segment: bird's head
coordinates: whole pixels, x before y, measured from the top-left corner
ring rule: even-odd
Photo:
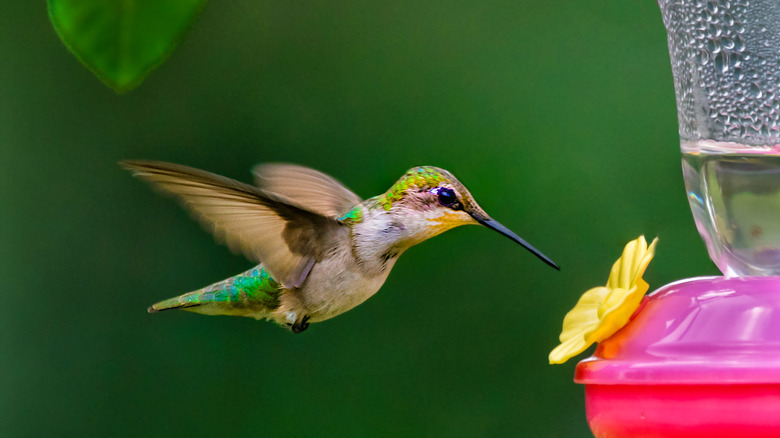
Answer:
[[[398,226],[403,228],[405,246],[414,245],[457,226],[469,224],[480,224],[500,233],[523,246],[552,267],[558,269],[558,265],[503,225],[493,219],[479,206],[465,186],[448,171],[440,168],[429,166],[418,166],[409,170],[385,193],[377,198],[378,204],[392,215]]]

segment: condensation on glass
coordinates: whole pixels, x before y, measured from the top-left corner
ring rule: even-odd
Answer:
[[[780,275],[780,0],[739,1],[717,0],[659,0],[666,29],[676,92],[683,170],[689,201],[697,227],[707,246],[711,258],[723,273],[730,276],[765,275]]]

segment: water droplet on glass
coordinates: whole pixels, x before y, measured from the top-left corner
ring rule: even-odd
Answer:
[[[737,35],[734,41],[734,50],[741,52],[745,50],[745,47],[744,42],[741,36]]]
[[[718,25],[714,23],[710,23],[708,27],[709,34],[714,37],[718,37],[723,33]]]
[[[754,83],[751,84],[749,89],[749,93],[752,98],[759,99],[762,97],[762,93],[760,89],[759,85],[754,82]]]
[[[721,52],[715,55],[714,62],[717,69],[721,72],[726,72],[728,68],[728,52]]]
[[[710,53],[706,50],[702,50],[697,54],[697,59],[700,65],[705,66],[709,63],[710,57]]]
[[[721,46],[718,40],[713,38],[714,39],[709,39],[707,42],[707,50],[713,54],[717,53],[721,51]]]

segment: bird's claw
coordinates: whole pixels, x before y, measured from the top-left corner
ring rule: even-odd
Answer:
[[[301,320],[292,324],[291,329],[293,333],[297,334],[302,332],[306,330],[309,326],[310,325],[308,321],[309,320],[309,316],[304,316]]]

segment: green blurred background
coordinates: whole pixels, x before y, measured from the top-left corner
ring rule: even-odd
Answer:
[[[103,85],[66,50],[49,24],[44,2],[3,1],[0,5],[0,274],[5,292],[0,314],[0,436],[285,436],[290,437],[461,436],[588,437],[582,387],[571,382],[576,359],[561,366],[547,365],[547,354],[556,344],[563,316],[586,289],[603,283],[625,243],[640,234],[661,237],[657,255],[645,277],[653,288],[683,277],[717,274],[693,225],[681,177],[673,86],[661,16],[653,0],[519,1],[360,1],[242,0],[209,3],[174,55],[133,92],[119,96]],[[213,242],[175,203],[156,194],[115,165],[123,157],[175,161],[250,182],[250,166],[263,161],[294,161],[329,172],[366,198],[387,189],[408,167],[429,163],[455,172],[488,212],[562,265],[557,273],[505,238],[476,226],[454,230],[410,250],[401,259],[382,290],[360,307],[297,336],[251,319],[201,316],[181,311],[149,316],[144,309],[155,301],[215,282],[249,268],[251,263]]]

